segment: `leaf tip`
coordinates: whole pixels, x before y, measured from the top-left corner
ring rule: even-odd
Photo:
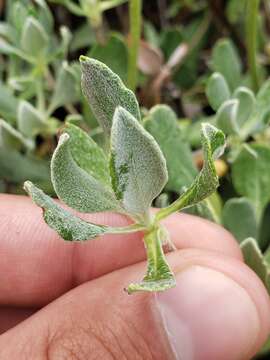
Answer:
[[[32,185],[33,185],[31,181],[27,180],[28,181],[25,181],[23,185],[23,189],[28,193],[30,192]]]
[[[61,135],[59,139],[58,144],[60,146],[67,142],[70,138],[69,134],[68,133],[65,133],[61,134]]]
[[[79,61],[81,65],[83,70],[85,67],[85,71],[86,70],[90,68],[92,71],[95,70],[97,71],[104,68],[107,68],[107,66],[103,63],[93,58],[88,57],[80,54]],[[110,68],[109,70],[111,71]]]
[[[82,55],[80,55],[79,59],[80,63],[82,63],[87,62],[90,58],[86,56]]]
[[[216,159],[222,155],[225,149],[226,143],[225,135],[223,131],[208,123],[202,123],[202,134],[203,136],[209,144],[211,148],[212,155],[214,159]]]

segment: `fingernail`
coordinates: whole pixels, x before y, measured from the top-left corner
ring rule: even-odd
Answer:
[[[250,358],[249,356],[257,340],[260,323],[256,307],[247,292],[233,280],[222,273],[209,268],[198,266],[193,266],[177,274],[177,287],[157,295],[157,302],[169,342],[176,359],[187,360],[245,360]]]

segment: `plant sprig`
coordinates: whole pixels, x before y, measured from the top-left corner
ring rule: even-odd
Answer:
[[[213,161],[222,154],[225,144],[225,137],[222,131],[207,123],[203,124],[201,133],[204,158],[204,166],[191,184],[174,203],[160,210],[154,216],[150,210],[153,200],[158,197],[168,181],[168,173],[165,158],[157,142],[140,122],[140,113],[135,95],[126,88],[118,76],[102,63],[84,56],[80,58],[82,69],[82,89],[100,124],[104,129],[110,145],[108,155],[81,129],[67,122],[51,161],[51,178],[56,193],[61,200],[73,209],[88,213],[106,211],[113,211],[124,214],[133,220],[133,225],[121,228],[116,228],[89,223],[70,213],[55,202],[29,181],[25,183],[24,188],[38,206],[42,207],[44,220],[52,228],[64,239],[70,241],[81,241],[93,239],[106,233],[126,233],[143,231],[148,263],[146,275],[141,282],[131,284],[126,288],[129,293],[140,291],[161,291],[175,286],[176,282],[163,251],[163,244],[169,242],[168,235],[160,225],[160,221],[175,212],[198,203],[214,192],[218,186],[218,179]]]

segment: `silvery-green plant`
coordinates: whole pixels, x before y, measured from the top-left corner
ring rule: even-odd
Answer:
[[[52,2],[64,5],[69,11],[75,15],[82,17],[86,17],[91,24],[93,28],[97,28],[101,26],[102,22],[102,18],[103,12],[114,8],[128,1],[129,0],[80,0],[76,2],[72,0],[50,0]]]
[[[0,74],[0,177],[12,184],[20,183],[28,178],[40,182],[50,184],[47,174],[48,165],[46,159],[37,157],[37,146],[36,138],[40,135],[45,141],[52,142],[53,137],[58,129],[60,122],[54,115],[55,110],[61,107],[66,107],[66,113],[73,113],[72,104],[80,99],[80,70],[78,64],[69,64],[66,60],[71,35],[68,29],[64,26],[60,28],[60,36],[56,36],[54,32],[54,23],[52,13],[44,0],[7,1],[6,6],[6,20],[0,23],[0,54],[4,56],[3,61],[4,65]]]
[[[209,77],[206,87],[206,95],[212,108],[216,113],[211,118],[211,123],[219,127],[227,136],[227,152],[225,158],[231,168],[231,176],[233,192],[242,197],[230,197],[224,204],[221,217],[223,226],[232,232],[240,244],[246,262],[257,274],[261,278],[270,293],[269,226],[268,209],[270,198],[270,172],[269,167],[270,157],[269,134],[270,105],[270,79],[266,80],[257,93],[252,92],[250,77],[242,75],[242,65],[234,47],[228,39],[223,39],[218,41],[213,50],[211,66],[216,71]]]
[[[214,160],[222,154],[225,144],[225,138],[222,131],[207,123],[202,126],[201,135],[204,158],[204,165],[201,171],[175,202],[153,214],[150,209],[153,201],[161,192],[168,180],[168,173],[164,156],[158,144],[150,133],[142,126],[139,105],[133,92],[126,88],[118,76],[102,63],[81,55],[80,59],[82,71],[82,89],[108,140],[107,153],[96,144],[83,130],[71,123],[66,124],[51,161],[51,178],[56,194],[68,206],[80,212],[86,213],[112,211],[128,216],[132,221],[132,225],[120,228],[94,224],[81,219],[64,209],[29,181],[25,183],[24,188],[36,204],[43,208],[43,215],[46,223],[64,239],[70,241],[85,241],[109,233],[117,234],[143,231],[148,263],[146,275],[141,282],[131,284],[126,288],[129,293],[137,291],[161,291],[175,286],[174,276],[166,260],[162,246],[170,243],[169,234],[159,222],[173,213],[199,203],[215,191],[218,186],[218,178],[215,171]]]

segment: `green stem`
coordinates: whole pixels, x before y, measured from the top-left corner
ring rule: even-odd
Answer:
[[[133,92],[136,88],[137,82],[137,61],[139,49],[141,30],[141,23],[142,1],[140,0],[130,0],[129,5],[130,33],[129,52],[128,75],[128,86]]]
[[[45,97],[43,85],[43,79],[40,77],[36,79],[36,83],[37,101],[37,107],[40,112],[43,113],[45,112]]]
[[[190,193],[191,189],[190,189],[181,196],[177,200],[167,207],[163,208],[156,213],[155,219],[155,223],[157,223],[163,219],[176,212],[186,207],[188,202],[189,196],[190,198]]]
[[[255,92],[259,89],[259,82],[256,62],[257,40],[257,27],[258,13],[260,0],[248,0],[247,6],[246,27],[246,36],[247,46],[248,64],[249,70],[251,77],[253,88]]]
[[[124,227],[109,227],[107,228],[109,233],[112,234],[126,234],[135,232],[142,231],[146,229],[145,226],[138,224],[132,224],[132,225]]]

